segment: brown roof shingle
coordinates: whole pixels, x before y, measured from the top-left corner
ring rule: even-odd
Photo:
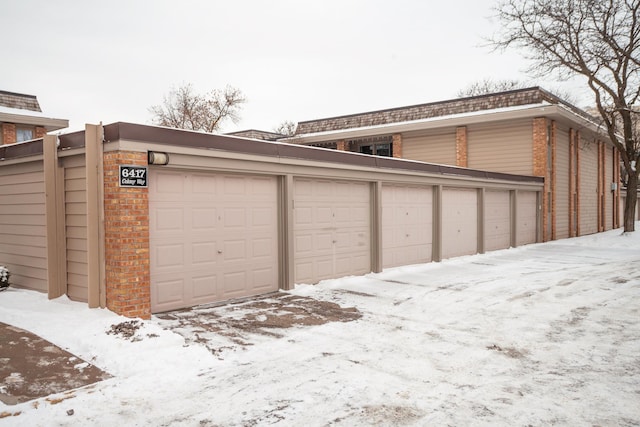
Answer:
[[[312,134],[322,132],[357,128],[403,122],[487,110],[542,103],[546,101],[552,104],[562,104],[579,114],[587,118],[592,119],[587,113],[569,104],[547,91],[539,87],[529,88],[436,102],[376,111],[323,119],[299,122],[296,131],[296,135]]]
[[[3,106],[16,109],[21,109],[25,110],[38,112],[42,112],[36,97],[37,96],[16,93],[5,91],[0,91],[0,106]]]

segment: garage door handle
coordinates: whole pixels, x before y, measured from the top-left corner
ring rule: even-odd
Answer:
[[[222,254],[222,250],[218,250],[217,252],[218,254]]]

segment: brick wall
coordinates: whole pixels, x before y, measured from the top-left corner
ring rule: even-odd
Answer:
[[[105,237],[106,289],[107,307],[114,312],[130,317],[150,318],[151,313],[149,259],[149,223],[148,188],[128,188],[119,186],[119,165],[147,165],[147,153],[117,151],[104,153],[104,195]]]
[[[548,157],[547,146],[548,137],[547,134],[547,121],[545,117],[533,119],[533,176],[540,176],[545,178],[542,209],[542,229],[543,241],[548,241],[551,237],[548,229],[549,221],[551,221],[551,215],[549,215],[549,193],[551,190],[550,176],[548,174],[547,155]]]
[[[392,137],[392,149],[393,157],[396,158],[403,158],[403,141],[402,134],[393,134]]]
[[[468,147],[467,130],[466,126],[456,127],[456,166],[461,167],[468,167]]]
[[[16,132],[16,128],[15,124],[8,123],[4,123],[1,125],[2,129],[2,140],[3,144],[11,144],[16,142],[17,137]]]

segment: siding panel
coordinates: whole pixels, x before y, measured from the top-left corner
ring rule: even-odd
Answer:
[[[558,126],[556,144],[556,193],[555,197],[556,205],[556,238],[560,239],[569,237],[569,185],[570,179],[569,160],[570,156],[569,143],[569,130]]]
[[[86,190],[86,166],[66,166],[65,171],[65,222],[67,269],[67,294],[70,299],[84,302],[88,301],[88,291],[87,222],[86,201],[87,197]],[[70,160],[69,165],[73,164]]]
[[[467,129],[468,151],[468,164],[469,168],[516,174],[531,175],[533,171],[533,151],[532,122],[528,119],[500,123],[469,125]]]
[[[8,267],[11,273],[11,283],[16,286],[35,290],[47,293],[46,231],[44,173],[42,160],[6,166],[0,169],[0,262]]]
[[[579,144],[580,156],[580,234],[585,235],[592,234],[597,232],[597,224],[598,214],[597,210],[598,202],[598,172],[597,163],[598,159],[597,150],[597,144],[584,140]]]
[[[453,129],[443,132],[441,131],[424,133],[408,133],[403,135],[403,158],[408,159],[432,163],[452,165],[456,165],[456,138],[455,129]]]

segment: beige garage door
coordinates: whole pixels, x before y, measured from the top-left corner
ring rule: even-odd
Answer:
[[[315,283],[324,279],[363,274],[371,272],[370,237],[370,188],[368,183],[334,181],[307,179],[295,179],[294,184],[294,247],[295,283]]]
[[[413,264],[430,262],[432,258],[432,232],[433,196],[431,187],[421,187],[390,185],[383,185],[382,190],[382,232],[383,264],[384,268]]]
[[[489,251],[509,248],[511,244],[510,205],[510,193],[507,191],[485,191],[485,250]]]
[[[537,228],[537,195],[535,192],[528,191],[524,192],[518,192],[517,197],[517,223],[516,227],[517,231],[517,245],[522,245],[536,242]]]
[[[170,171],[163,169],[151,169],[149,186],[151,286],[152,311],[157,312],[270,292],[278,289],[277,180],[272,177]]]
[[[477,253],[477,207],[477,191],[474,189],[458,189],[448,188],[443,190],[442,195],[442,258],[448,258]]]

